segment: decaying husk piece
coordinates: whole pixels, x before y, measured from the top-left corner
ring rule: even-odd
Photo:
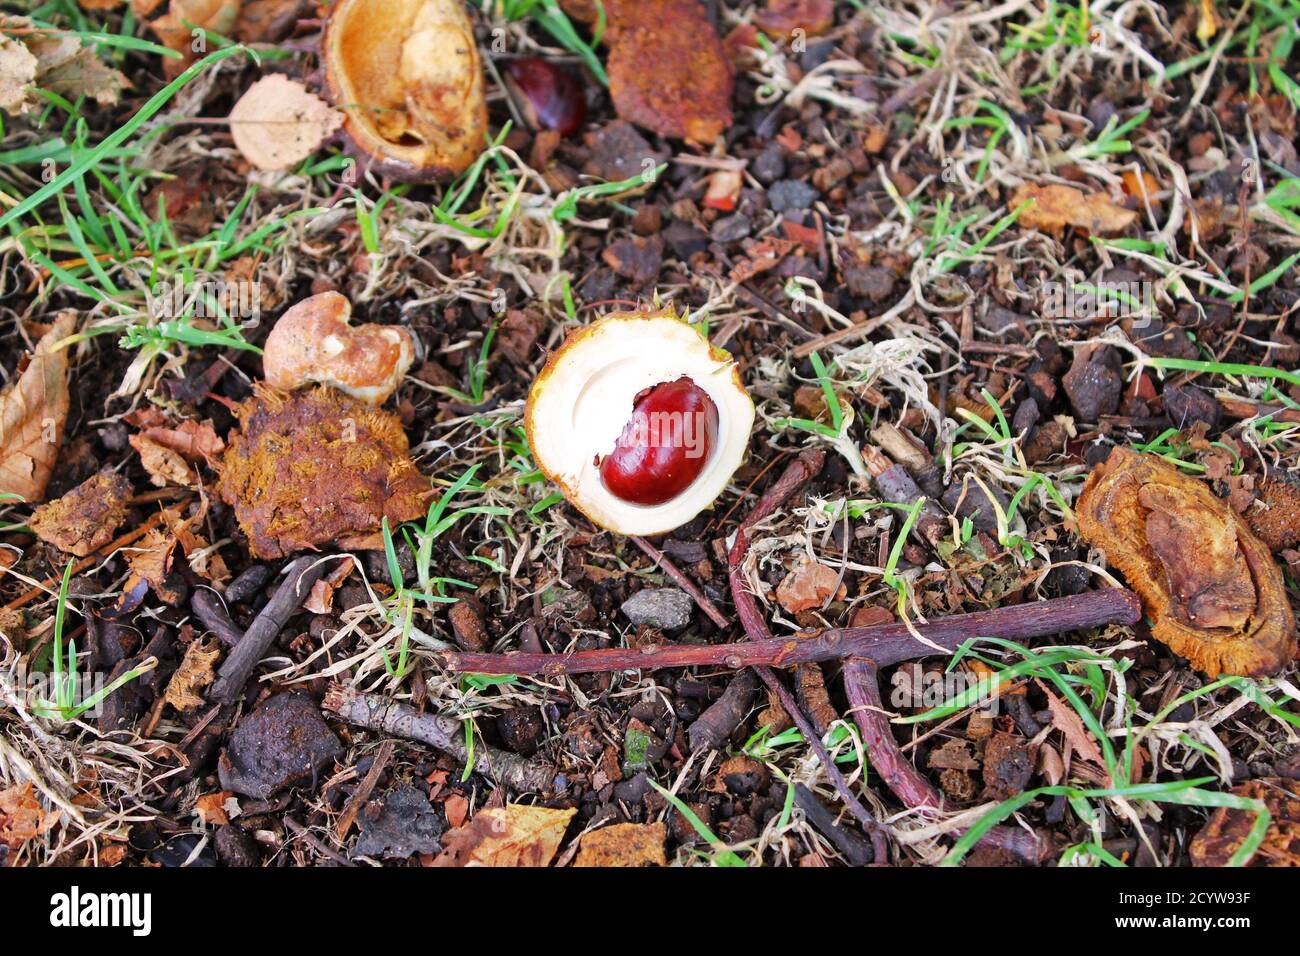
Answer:
[[[1271,820],[1264,839],[1248,865],[1274,867],[1300,867],[1300,781],[1276,777],[1251,780],[1232,789],[1232,796],[1261,800],[1270,812]],[[1220,806],[1190,844],[1189,855],[1194,866],[1219,867],[1227,866],[1233,855],[1244,843],[1255,821],[1255,814],[1248,810]]]
[[[339,0],[331,13],[322,44],[326,84],[333,104],[347,115],[343,128],[359,156],[385,175],[409,181],[424,181],[461,173],[486,146],[487,114],[483,68],[471,25],[461,0]]]
[[[1254,677],[1274,673],[1295,657],[1295,622],[1286,596],[1282,577],[1267,548],[1233,510],[1214,496],[1202,482],[1184,475],[1158,457],[1118,448],[1088,477],[1076,507],[1079,531],[1084,540],[1104,551],[1107,562],[1118,568],[1142,598],[1144,609],[1154,622],[1153,635],[1211,677],[1224,673]]]
[[[290,395],[260,386],[256,395],[237,408],[240,430],[232,436],[222,462],[217,492],[233,508],[254,557],[268,560],[333,542],[346,549],[382,547],[381,522],[386,517],[391,528],[425,513],[430,487],[408,456],[409,443],[397,417],[326,387]]]

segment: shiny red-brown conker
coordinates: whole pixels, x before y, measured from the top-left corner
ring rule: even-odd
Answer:
[[[570,136],[581,128],[586,119],[587,105],[582,83],[574,74],[542,58],[527,57],[507,61],[505,68],[506,75],[522,95],[522,105],[530,125],[539,128],[554,129],[564,136]]]
[[[632,415],[619,438],[613,451],[600,462],[600,472],[606,488],[619,499],[639,505],[659,505],[684,492],[701,473],[717,442],[718,410],[709,395],[686,376],[676,380],[656,385],[637,396]]]

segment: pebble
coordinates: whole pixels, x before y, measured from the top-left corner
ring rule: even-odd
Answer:
[[[690,596],[675,588],[648,588],[638,592],[622,604],[621,610],[635,626],[646,625],[668,631],[675,631],[684,628],[690,623],[694,602]]]

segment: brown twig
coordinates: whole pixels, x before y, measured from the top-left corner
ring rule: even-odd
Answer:
[[[463,726],[459,719],[441,714],[416,711],[414,707],[382,695],[366,694],[336,683],[327,689],[323,702],[324,709],[353,725],[421,742],[451,755],[462,762],[468,761],[470,756],[463,737]],[[550,792],[554,787],[555,771],[547,765],[489,747],[479,741],[474,750],[474,771],[493,777],[518,791]]]
[[[216,593],[205,588],[199,588],[193,594],[190,601],[191,609],[199,619],[207,630],[214,634],[229,647],[235,647],[243,637],[243,633],[227,613],[220,598]]]
[[[688,739],[692,750],[711,749],[721,746],[745,717],[752,703],[758,680],[752,669],[745,669],[735,676],[720,697],[700,714],[687,730]]]
[[[365,776],[345,805],[336,824],[334,833],[336,841],[341,847],[362,806],[366,803],[394,750],[394,742],[390,739],[381,743]]]
[[[901,752],[893,735],[879,692],[879,668],[873,660],[851,657],[845,661],[843,670],[846,693],[854,720],[862,734],[870,765],[899,800],[909,808],[942,808],[942,799],[938,791]],[[997,826],[990,829],[980,840],[978,845],[1004,850],[1027,862],[1040,863],[1052,852],[1051,842],[1046,838],[1018,827]]]
[[[71,574],[76,575],[112,554],[117,549],[130,545],[158,525],[162,519],[162,511],[151,516],[140,526],[103,546],[74,565]],[[62,574],[49,578],[5,606],[6,611],[22,607],[43,594],[49,594],[52,587],[56,589],[63,575]]]
[[[331,563],[316,556],[304,556],[295,560],[286,568],[285,579],[236,644],[220,670],[219,675],[208,696],[211,702],[232,703],[242,695],[246,683],[274,640],[293,615],[297,613],[315,583]]]
[[[752,666],[790,667],[799,664],[854,656],[872,658],[881,667],[951,651],[966,641],[985,636],[997,636],[1013,640],[1026,640],[1109,625],[1135,623],[1141,614],[1139,598],[1126,588],[1112,588],[1000,608],[943,617],[912,625],[926,640],[918,640],[903,623],[830,629],[809,636],[715,645],[653,645],[637,649],[621,648],[594,649],[564,654],[514,652],[503,654],[447,653],[442,658],[451,671],[491,674],[552,675],[709,666],[736,669]]]
[[[731,622],[723,615],[706,595],[660,550],[640,536],[632,536],[633,543],[652,559],[678,586],[681,590],[690,596],[701,609],[720,629],[725,630],[731,626]]]

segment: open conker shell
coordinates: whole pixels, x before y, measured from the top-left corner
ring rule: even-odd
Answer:
[[[335,106],[347,115],[343,128],[351,150],[378,172],[404,181],[427,181],[463,172],[486,145],[487,114],[483,68],[471,24],[460,0],[339,0],[331,13],[322,44],[326,88]]]

